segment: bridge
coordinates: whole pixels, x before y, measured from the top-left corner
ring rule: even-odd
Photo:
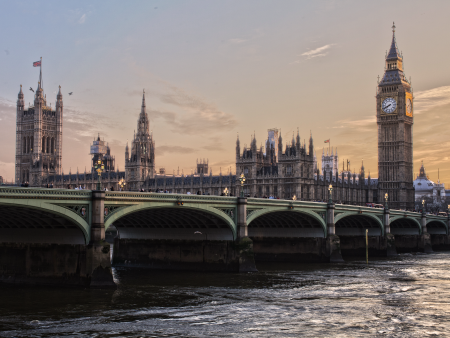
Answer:
[[[111,265],[142,266],[159,269],[189,269],[223,271],[257,271],[257,262],[262,261],[321,262],[337,262],[348,256],[365,255],[365,233],[368,228],[369,256],[388,256],[403,252],[427,252],[450,249],[449,232],[449,218],[419,213],[327,203],[268,199],[151,193],[0,187],[0,282],[9,283],[53,284],[80,285],[94,287],[114,287]],[[112,256],[110,244],[105,241],[105,230],[117,229]]]

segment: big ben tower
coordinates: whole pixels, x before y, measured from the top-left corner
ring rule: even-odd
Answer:
[[[379,84],[376,98],[378,134],[378,177],[379,199],[384,201],[387,192],[390,206],[397,209],[414,209],[413,169],[413,141],[412,137],[413,117],[413,96],[410,83],[406,79],[403,70],[403,58],[398,49],[395,36],[395,25],[392,26],[393,32],[392,42],[385,63],[385,72]]]

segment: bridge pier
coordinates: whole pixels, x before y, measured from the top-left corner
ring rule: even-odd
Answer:
[[[385,207],[384,210],[383,218],[384,230],[384,240],[386,248],[386,256],[388,257],[397,255],[397,252],[395,244],[395,236],[391,233],[390,226],[390,213],[389,209]]]
[[[421,222],[422,232],[421,238],[419,244],[419,248],[424,251],[422,252],[428,253],[432,253],[433,251],[431,241],[431,235],[428,233],[427,228],[427,222],[426,213],[422,212]]]
[[[86,246],[87,252],[86,258],[87,260],[87,274],[90,278],[90,282],[89,286],[93,288],[105,288],[116,287],[112,274],[110,244],[105,241],[104,208],[105,192],[103,191],[92,191],[92,203],[91,234],[90,243]]]
[[[238,197],[237,204],[237,235],[237,247],[239,259],[239,272],[257,272],[254,255],[253,248],[253,242],[248,236],[247,211],[247,198],[242,197]]]
[[[334,217],[335,205],[331,200],[327,205],[327,230],[326,249],[326,253],[329,257],[329,262],[342,262],[344,261],[342,257],[340,245],[340,238],[336,235],[335,230],[335,224]]]

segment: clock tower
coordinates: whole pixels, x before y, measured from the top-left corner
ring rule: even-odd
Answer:
[[[393,25],[393,35],[390,49],[386,56],[384,74],[378,85],[376,100],[378,133],[378,176],[379,202],[384,201],[387,192],[390,207],[398,209],[414,209],[413,164],[413,140],[412,135],[414,106],[411,85],[406,78],[403,71],[403,58],[398,49],[395,34],[395,25]]]

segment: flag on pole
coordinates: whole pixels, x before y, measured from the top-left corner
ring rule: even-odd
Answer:
[[[324,143],[330,143],[330,139],[326,140],[325,139]]]
[[[33,62],[33,67],[40,67],[41,65],[41,60],[39,61]]]

